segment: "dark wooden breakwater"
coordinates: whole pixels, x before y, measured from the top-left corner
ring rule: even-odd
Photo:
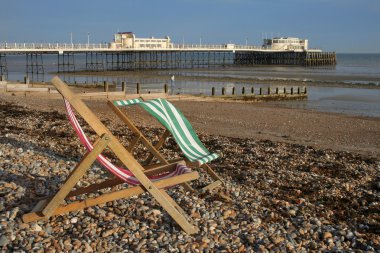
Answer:
[[[67,51],[57,54],[57,72],[61,72],[92,71],[92,72],[105,71],[137,70],[154,69],[185,69],[208,68],[227,66],[282,65],[318,66],[331,65],[335,65],[337,62],[336,54],[329,52],[319,52],[307,51],[299,52],[285,51],[281,52],[269,51],[209,51],[181,51],[177,50],[157,51],[152,50],[150,51],[116,51],[110,52],[106,51],[90,52],[73,52]],[[25,55],[25,73],[28,75],[35,75],[44,74],[45,67],[44,62],[44,57],[46,54],[53,55],[53,53],[41,52],[19,52],[15,55]],[[7,76],[8,72],[7,55],[16,53],[0,53],[0,75]]]

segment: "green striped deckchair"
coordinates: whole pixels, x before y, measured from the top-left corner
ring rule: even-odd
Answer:
[[[199,139],[190,123],[184,115],[170,102],[164,99],[159,98],[146,101],[142,101],[141,99],[124,100],[114,101],[115,106],[126,106],[136,104],[138,104],[154,117],[172,134],[183,153],[188,160],[192,162],[196,162],[200,165],[207,163],[219,157],[218,154],[210,152]]]
[[[149,150],[159,153],[158,149],[160,148],[164,141],[168,136],[167,132],[171,133],[184,155],[189,161],[188,165],[196,167],[201,167],[205,169],[215,181],[215,182],[203,188],[204,189],[211,189],[223,183],[222,178],[213,171],[213,170],[206,164],[219,157],[219,155],[208,150],[199,139],[190,123],[184,115],[171,103],[165,99],[158,98],[145,101],[141,99],[121,100],[113,101],[110,106],[114,108],[114,110],[120,117],[121,111],[115,108],[118,107],[134,105],[138,104],[161,123],[167,130],[161,138],[158,144],[154,147],[143,138],[144,143],[149,145]],[[124,121],[140,138],[143,134],[137,129],[127,117],[126,115],[123,115]],[[159,160],[161,158],[159,154]],[[150,161],[149,157],[147,160]]]

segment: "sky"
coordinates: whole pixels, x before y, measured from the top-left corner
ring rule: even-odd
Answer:
[[[228,43],[256,45],[262,45],[262,39],[276,36],[289,37],[296,37],[308,39],[310,47],[341,53],[380,53],[380,0],[175,0],[67,0],[63,1],[49,0],[1,0],[0,21],[0,42],[30,42],[69,43],[72,35],[73,43],[87,43],[88,38],[91,43],[111,42],[115,32],[132,32],[138,37],[154,37],[159,38],[168,35],[174,43],[183,44],[221,44]]]

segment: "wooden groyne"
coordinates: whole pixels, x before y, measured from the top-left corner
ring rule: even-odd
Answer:
[[[337,63],[336,52],[236,52],[234,64],[239,65],[290,65],[313,66],[319,66],[334,65]]]
[[[116,89],[115,86],[111,85],[107,82],[103,82],[103,91],[100,91],[98,85],[94,92],[93,85],[84,85],[79,87],[88,87],[90,92],[82,92],[81,96],[91,99],[91,98],[104,97],[129,97],[136,98],[140,96],[148,96],[153,98],[160,97],[174,97],[178,96],[212,98],[216,99],[248,101],[264,101],[287,100],[300,100],[307,99],[308,96],[306,87],[276,87],[256,88],[252,86],[250,87],[243,87],[239,90],[234,87],[229,88],[223,87],[217,91],[215,87],[212,87],[210,95],[205,95],[203,94],[197,95],[177,93],[170,90],[167,84],[164,84],[161,90],[156,88],[154,93],[148,90],[143,91],[140,84],[136,82],[135,90],[127,92],[125,81],[122,84],[121,91]],[[50,84],[40,85],[34,85],[29,83],[27,78],[24,83],[9,83],[5,81],[0,81],[0,92],[4,92],[21,93],[25,95],[33,93],[58,93]],[[112,87],[112,91],[110,91],[110,87]],[[73,85],[74,87],[79,85]]]
[[[229,94],[228,94],[223,86],[219,94],[213,86],[212,88],[211,97],[230,100],[253,101],[268,101],[291,100],[302,100],[307,99],[308,95],[306,87],[267,87],[265,88],[261,87],[256,90],[253,86],[249,88],[251,89],[246,89],[246,87],[242,87],[240,93],[238,93],[234,86]]]

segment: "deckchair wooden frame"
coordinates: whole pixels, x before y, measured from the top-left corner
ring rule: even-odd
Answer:
[[[93,129],[100,138],[96,142],[93,150],[85,155],[69,176],[66,181],[55,196],[39,202],[31,213],[26,214],[22,217],[25,223],[42,219],[47,219],[54,215],[61,214],[112,201],[140,194],[144,192],[149,192],[187,234],[193,234],[199,231],[197,227],[189,223],[187,216],[180,206],[167,194],[164,188],[183,183],[199,178],[199,174],[196,171],[153,182],[146,175],[150,173],[159,173],[173,169],[173,164],[168,163],[161,167],[157,166],[147,171],[140,164],[108,129],[86,105],[79,96],[73,93],[64,82],[55,76],[52,80],[53,84],[61,94]],[[139,181],[141,185],[103,194],[99,196],[76,201],[65,205],[63,203],[65,198],[116,185],[123,182],[117,179],[111,179],[99,184],[71,191],[76,184],[90,167],[97,157],[105,148],[109,148],[134,175]]]
[[[136,146],[140,140],[144,146],[151,152],[145,161],[146,164],[149,165],[154,157],[162,164],[167,164],[174,161],[169,161],[161,154],[159,150],[163,145],[168,137],[171,135],[170,131],[166,129],[164,133],[160,137],[156,145],[153,145],[134,124],[127,114],[119,109],[110,99],[107,103],[108,105],[115,113],[127,126],[136,136],[131,142],[128,148],[129,151],[132,151],[135,146]],[[197,168],[201,167],[207,172],[214,181],[201,189],[202,191],[211,190],[223,184],[223,179],[207,164],[201,164],[198,162],[192,162],[186,159],[185,158],[186,165],[193,168]],[[195,191],[187,182],[183,186],[190,191]]]

